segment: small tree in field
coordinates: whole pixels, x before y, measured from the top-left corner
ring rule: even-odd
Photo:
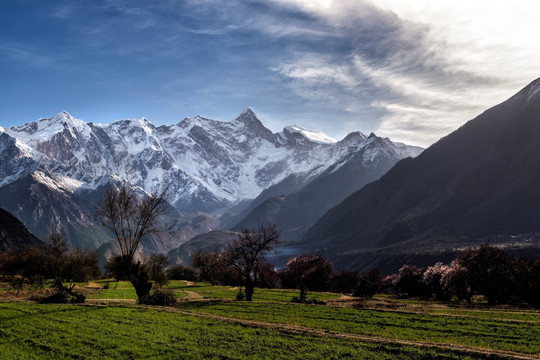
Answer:
[[[516,258],[503,250],[490,245],[487,243],[481,245],[477,248],[464,251],[457,255],[456,262],[467,270],[468,281],[472,289],[475,293],[484,295],[490,304],[509,303],[516,294],[516,286],[517,280],[515,277]]]
[[[199,249],[192,255],[191,260],[192,266],[200,271],[201,276],[203,280],[209,281],[212,285],[216,284],[217,280],[224,269],[225,265],[224,259],[222,254],[216,249],[210,252],[205,252]]]
[[[330,280],[333,274],[333,265],[328,259],[319,255],[310,255],[302,254],[291,259],[286,265],[289,278],[294,280],[296,286],[294,286],[300,290],[300,299],[307,299],[307,290],[323,291],[327,289]]]
[[[460,301],[464,300],[470,304],[473,293],[469,279],[468,270],[462,266],[460,262],[455,259],[449,266],[447,271],[442,275],[441,280],[441,286],[443,291],[451,296],[456,296],[457,300]]]
[[[92,279],[97,279],[101,277],[101,271],[99,267],[97,252],[86,249],[72,248],[68,254],[67,262],[65,265],[64,279],[73,281],[74,282],[86,282]]]
[[[364,272],[359,275],[358,284],[356,289],[353,296],[371,298],[381,289],[382,285],[382,278],[380,273],[378,269],[374,268]]]
[[[151,280],[160,286],[164,286],[168,280],[165,270],[166,266],[171,263],[164,254],[160,253],[154,253],[144,260],[144,264],[149,274]]]
[[[519,280],[519,294],[523,299],[536,308],[540,308],[540,259],[531,259],[525,258],[523,259],[519,259],[517,266],[517,277]]]
[[[356,271],[350,271],[344,270],[334,274],[332,278],[331,285],[332,283],[331,289],[333,292],[337,292],[345,294],[350,294],[354,293],[357,289],[360,278],[359,280],[360,274]]]
[[[227,264],[236,269],[243,283],[245,290],[246,300],[251,302],[254,293],[254,289],[259,279],[260,274],[266,262],[265,255],[274,249],[279,240],[279,233],[273,225],[266,226],[260,225],[257,230],[251,230],[245,229],[239,234],[237,239],[231,241],[228,245],[224,255]]]
[[[113,277],[115,281],[129,281],[128,269],[126,267],[123,261],[121,256],[116,256],[111,258],[110,258],[104,266],[105,273],[104,274],[105,277]]]
[[[146,235],[167,230],[170,227],[162,227],[158,224],[158,220],[168,209],[166,198],[167,191],[149,195],[139,202],[128,189],[124,186],[118,190],[112,190],[108,192],[98,207],[98,214],[102,220],[102,224],[113,233],[120,249],[118,260],[128,275],[129,280],[135,288],[139,300],[143,297],[149,295],[152,285],[147,269],[140,261],[134,262],[134,256],[142,238]]]
[[[443,286],[442,279],[449,270],[450,272],[450,266],[445,265],[441,262],[439,262],[434,265],[427,268],[423,275],[423,281],[437,299],[446,301],[451,299],[452,293],[446,290]]]
[[[25,284],[31,285],[37,287],[42,287],[45,279],[47,278],[47,260],[42,248],[29,247],[21,251],[17,249],[12,249],[6,252],[0,252],[0,273],[9,277],[9,279],[11,286],[17,289],[17,297],[21,291]]]
[[[397,291],[401,293],[407,293],[408,296],[418,296],[427,297],[431,296],[431,291],[427,285],[423,281],[423,275],[426,269],[417,267],[412,265],[404,265],[399,271],[399,275],[395,286]]]
[[[81,303],[85,301],[85,295],[77,293],[73,291],[75,284],[67,285],[64,283],[70,260],[68,252],[67,240],[64,234],[60,233],[52,233],[49,235],[50,243],[45,245],[45,252],[50,273],[54,279],[56,289],[61,293],[69,294],[74,297],[71,301]]]
[[[201,276],[199,271],[197,269],[180,264],[176,264],[167,268],[166,273],[168,280],[185,280],[193,282],[201,281]]]

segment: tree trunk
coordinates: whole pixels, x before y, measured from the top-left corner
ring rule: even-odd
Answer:
[[[246,281],[245,288],[246,301],[252,301],[252,299],[254,292],[254,285],[252,281],[251,280],[247,280],[249,281]]]
[[[307,293],[304,287],[301,287],[300,290],[300,300],[307,299]]]
[[[152,283],[147,280],[148,279],[140,278],[134,278],[130,277],[131,282],[136,292],[138,299],[141,300],[141,298],[150,294],[151,286],[152,288]]]
[[[132,263],[129,269],[129,279],[135,290],[139,301],[140,301],[142,297],[149,295],[151,290],[152,286],[148,273],[142,264],[139,262],[137,263]]]

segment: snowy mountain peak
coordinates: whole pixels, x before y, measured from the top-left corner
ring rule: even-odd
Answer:
[[[295,125],[285,127],[284,132],[300,134],[309,140],[316,143],[325,144],[332,144],[337,142],[336,140],[330,137],[321,131],[317,131],[309,130],[301,126],[295,124]]]
[[[90,132],[89,126],[84,121],[74,118],[66,111],[62,111],[52,118],[43,118],[35,122],[28,123],[21,126],[12,127],[6,131],[12,136],[32,146],[42,142],[47,141],[57,134],[64,132],[66,129],[74,139],[80,134],[86,134]]]
[[[242,112],[234,121],[236,122],[240,122],[245,124],[249,124],[253,123],[257,125],[258,126],[262,125],[262,124],[252,109],[248,107],[244,110]]]
[[[62,110],[54,117],[52,118],[54,119],[58,119],[62,120],[67,118],[71,118],[71,115],[66,110]]]
[[[29,160],[44,161],[43,167],[50,169],[52,174],[86,183],[85,187],[94,188],[108,179],[123,179],[133,185],[146,190],[157,189],[167,185],[174,195],[173,204],[179,208],[212,211],[248,198],[255,198],[261,191],[293,174],[301,173],[308,178],[312,178],[349,153],[359,151],[366,137],[360,133],[352,133],[344,140],[337,142],[322,132],[309,130],[299,125],[288,126],[281,133],[275,134],[261,123],[251,108],[247,108],[233,121],[220,121],[197,116],[185,119],[175,125],[156,127],[146,118],[116,121],[111,124],[86,123],[63,111],[54,117],[8,129],[5,134],[17,139],[17,147],[11,146],[12,152],[24,154]],[[18,170],[6,170],[5,174],[19,174]]]
[[[248,107],[235,119],[233,123],[239,124],[243,124],[245,130],[250,133],[258,135],[261,139],[265,139],[268,141],[275,141],[275,135],[267,128],[263,124],[258,118],[255,113],[252,109]]]
[[[248,108],[244,109],[238,117],[237,119],[244,118],[257,118],[256,114],[255,113],[251,107],[246,107]]]
[[[219,125],[217,124],[223,124],[223,122],[207,118],[200,115],[197,115],[193,117],[185,118],[181,121],[176,126],[187,131],[191,131],[195,127],[201,127],[205,129],[214,127]]]
[[[361,132],[357,131],[355,132],[351,132],[344,138],[338,143],[341,143],[349,145],[358,145],[362,143],[367,139],[366,135]]]
[[[51,122],[55,123],[59,123],[63,124],[66,128],[70,129],[74,129],[80,132],[85,130],[84,129],[88,126],[87,125],[83,120],[77,119],[70,115],[67,111],[63,110],[55,116],[51,121]]]

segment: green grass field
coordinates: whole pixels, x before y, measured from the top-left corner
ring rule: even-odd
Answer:
[[[293,325],[345,333],[384,337],[385,338],[444,343],[536,354],[540,354],[540,321],[509,321],[493,318],[470,316],[466,317],[382,310],[342,308],[322,306],[306,306],[294,304],[259,303],[245,303],[241,304],[233,302],[211,303],[192,302],[179,305],[184,309],[196,312],[249,320]]]
[[[188,296],[188,292],[195,293],[203,297],[210,299],[235,300],[239,289],[228,286],[213,286],[207,283],[189,283],[185,281],[178,281],[174,280],[167,283],[164,288],[172,290],[177,298],[182,298]],[[108,289],[98,289],[97,292],[87,295],[87,299],[137,299],[135,291],[130,283],[126,281],[114,282],[101,280],[96,282],[102,286],[108,283]],[[289,302],[294,296],[298,296],[299,292],[295,290],[256,289],[253,300],[262,301]],[[310,293],[310,297],[320,300],[328,300],[339,297],[335,294],[325,293]]]
[[[233,301],[239,289],[230,287],[171,280],[165,287],[173,291],[179,302],[176,308],[140,306],[135,303],[136,295],[130,283],[100,280],[79,285],[87,294],[89,305],[43,305],[11,298],[0,302],[0,359],[140,359],[357,359],[490,359],[521,358],[540,359],[540,311],[531,309],[495,308],[484,306],[468,306],[421,301],[403,300],[385,296],[364,304],[362,308],[352,308],[352,301],[336,300],[341,295],[325,293],[309,293],[310,298],[329,301],[329,306],[294,304],[290,303],[291,298],[299,295],[297,290],[256,289],[253,303]],[[348,307],[330,306],[337,303]],[[110,303],[104,299],[116,299]]]
[[[380,344],[347,339],[292,334],[269,328],[252,327],[138,306],[117,306],[41,305],[24,302],[0,303],[0,321],[2,325],[0,332],[0,352],[2,359],[62,359],[66,358],[89,359],[103,359],[107,358],[130,359],[150,358],[155,359],[432,359],[481,359],[487,356],[474,356],[455,351],[389,344]]]

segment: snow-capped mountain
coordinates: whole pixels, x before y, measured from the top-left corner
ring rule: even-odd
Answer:
[[[305,129],[297,125],[286,127],[282,132],[274,134],[261,123],[253,111],[247,108],[234,121],[226,122],[209,119],[199,116],[185,119],[174,125],[154,126],[148,119],[120,120],[106,125],[79,120],[64,111],[53,117],[0,131],[0,207],[5,207],[15,214],[27,214],[30,218],[19,218],[33,231],[33,224],[39,224],[38,218],[46,216],[44,208],[26,209],[17,202],[15,194],[7,192],[7,188],[24,192],[27,197],[38,184],[71,200],[62,199],[63,207],[72,200],[79,205],[98,200],[110,183],[126,183],[141,191],[158,191],[167,186],[172,206],[182,213],[209,213],[230,208],[242,201],[255,198],[264,190],[292,176],[297,177],[299,186],[305,185],[332,166],[339,167],[348,156],[361,150],[370,140],[360,133],[352,133],[339,142],[322,133]],[[400,158],[418,155],[423,149],[394,143],[384,138],[395,150],[394,156]],[[55,220],[63,224],[80,223],[91,215],[77,212],[64,219],[60,213]],[[375,149],[363,159],[369,162],[377,158],[379,150]],[[34,206],[39,195],[22,203]],[[89,241],[94,246],[104,240]]]
[[[185,119],[176,125],[155,127],[148,119],[117,121],[109,125],[86,123],[63,111],[53,118],[44,119],[21,126],[8,129],[5,133],[16,139],[21,153],[46,163],[47,168],[56,175],[67,177],[82,187],[94,189],[111,178],[119,178],[148,191],[156,190],[166,186],[174,196],[173,204],[181,209],[213,210],[245,199],[254,198],[262,191],[293,173],[302,173],[315,176],[352,151],[351,145],[359,145],[366,138],[361,134],[356,143],[349,141],[336,142],[321,132],[310,131],[298,126],[286,127],[280,134],[274,134],[259,121],[253,111],[248,108],[238,118],[231,122],[216,121],[199,116]],[[404,147],[398,151],[405,156],[419,153],[415,147]],[[3,178],[4,184],[15,178],[7,179]]]

